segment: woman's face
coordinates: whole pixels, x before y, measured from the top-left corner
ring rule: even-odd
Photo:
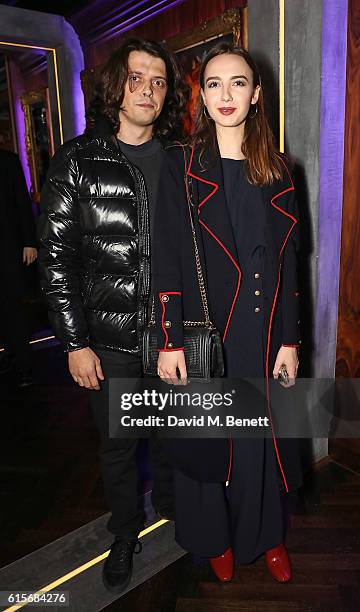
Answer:
[[[251,104],[255,104],[258,99],[260,88],[259,86],[253,87],[253,77],[251,68],[243,58],[235,54],[222,54],[211,59],[207,64],[204,75],[204,88],[201,92],[202,97],[209,114],[217,125],[227,127],[234,127],[239,125],[244,122],[249,111]]]

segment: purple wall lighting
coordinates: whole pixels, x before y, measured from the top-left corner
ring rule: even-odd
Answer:
[[[346,78],[347,14],[347,0],[323,0],[322,51],[322,66],[320,120],[320,194],[319,198],[318,237],[317,299],[316,306],[316,360],[318,377],[332,377],[335,373],[336,346],[341,238],[343,187],[344,137]]]
[[[78,56],[74,55],[72,65],[71,93],[73,104],[73,136],[83,134],[85,127],[85,112],[84,95],[82,90],[80,73],[84,68],[83,56]]]
[[[18,97],[14,99],[14,110],[16,126],[17,134],[18,152],[24,173],[28,189],[29,193],[32,186],[31,176],[28,161],[26,149],[26,131],[24,114],[21,103],[20,99]]]

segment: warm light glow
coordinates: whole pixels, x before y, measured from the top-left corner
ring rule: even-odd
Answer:
[[[62,585],[66,582],[90,568],[106,558],[109,554],[110,550],[105,551],[105,552],[56,580],[33,593],[32,596],[37,595],[41,595],[42,593],[46,593],[55,589]],[[165,518],[146,528],[139,535],[140,539],[149,533],[157,529],[168,522]],[[24,602],[8,608],[3,612],[14,612],[27,605],[28,602]]]
[[[56,86],[56,94],[58,110],[59,124],[60,138],[60,142],[62,145],[64,141],[63,138],[63,129],[62,120],[61,105],[59,87],[58,73],[57,58],[56,49],[52,49],[54,65],[55,84]]]
[[[56,94],[59,124],[60,140],[60,144],[63,144],[63,132],[62,117],[60,96],[59,87],[58,73],[57,58],[56,49],[54,48],[32,45],[21,43],[16,43],[5,41],[0,41],[0,45],[16,47],[32,49],[42,50],[50,52],[53,54],[54,67],[55,83]]]

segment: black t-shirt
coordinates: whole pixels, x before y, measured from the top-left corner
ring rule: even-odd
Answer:
[[[151,239],[153,236],[153,230],[156,204],[159,180],[163,156],[163,150],[160,142],[156,139],[152,139],[140,145],[133,145],[125,143],[119,140],[120,149],[129,161],[140,170],[144,177],[149,203],[150,231]]]

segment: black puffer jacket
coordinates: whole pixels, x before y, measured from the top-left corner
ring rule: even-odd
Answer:
[[[63,145],[54,156],[42,194],[39,230],[42,287],[47,297],[50,320],[55,334],[63,343],[66,351],[70,351],[89,346],[116,350],[135,354],[139,352],[140,336],[146,321],[150,280],[150,257],[148,203],[143,175],[130,164],[121,151],[115,138],[83,135]]]

